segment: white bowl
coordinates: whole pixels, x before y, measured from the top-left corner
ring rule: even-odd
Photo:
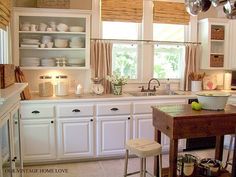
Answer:
[[[84,32],[84,27],[80,26],[70,26],[69,29],[70,32]]]
[[[224,110],[225,107],[227,103],[229,95],[230,96],[231,96],[230,94],[221,92],[199,92],[197,93],[196,93],[199,103],[203,104],[202,105],[202,108],[208,110]]]
[[[66,39],[55,39],[54,42],[55,47],[58,48],[66,48],[68,45],[68,40]]]

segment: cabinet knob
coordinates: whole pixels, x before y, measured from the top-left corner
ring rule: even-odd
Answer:
[[[130,120],[130,117],[128,117],[128,120]]]
[[[93,122],[93,119],[90,119],[91,122]]]
[[[40,112],[36,110],[31,112],[34,114],[39,114]]]
[[[109,110],[114,111],[118,111],[120,109],[116,108],[112,108]]]
[[[14,157],[12,160],[14,163],[17,159],[17,157]]]
[[[13,122],[17,125],[18,123],[18,121]]]
[[[80,112],[80,110],[79,109],[76,109],[72,110],[72,112]]]
[[[55,121],[51,121],[51,124],[55,123],[53,122]]]
[[[168,126],[166,126],[166,129],[169,130],[171,128]]]

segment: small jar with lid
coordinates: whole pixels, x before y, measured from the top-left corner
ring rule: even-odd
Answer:
[[[58,75],[60,76],[56,76],[56,80],[55,91],[55,95],[58,96],[65,96],[69,94],[69,84],[68,77],[65,75]]]
[[[39,96],[44,97],[48,97],[53,96],[53,88],[52,77],[50,76],[40,76],[39,83]]]

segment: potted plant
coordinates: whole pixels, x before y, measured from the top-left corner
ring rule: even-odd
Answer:
[[[122,93],[122,86],[126,84],[127,84],[127,82],[128,78],[124,76],[121,76],[117,74],[116,74],[109,76],[109,75],[105,78],[110,82],[111,82],[112,87],[113,91],[113,94],[116,95],[121,95]]]

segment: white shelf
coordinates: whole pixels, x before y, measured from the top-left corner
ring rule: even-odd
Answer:
[[[85,50],[85,48],[32,48],[20,47],[20,50],[39,50],[54,51],[58,51],[56,50],[60,51],[63,50],[64,51],[68,51],[81,50]]]
[[[20,34],[67,34],[76,35],[80,34],[84,35],[87,33],[85,32],[64,32],[54,31],[50,32],[46,31],[19,31]]]
[[[19,67],[23,70],[39,70],[54,69],[60,70],[63,69],[71,69],[69,70],[74,69],[89,69],[89,68],[85,66],[77,67],[68,67],[70,66],[66,67],[44,67],[41,66],[37,67]]]

